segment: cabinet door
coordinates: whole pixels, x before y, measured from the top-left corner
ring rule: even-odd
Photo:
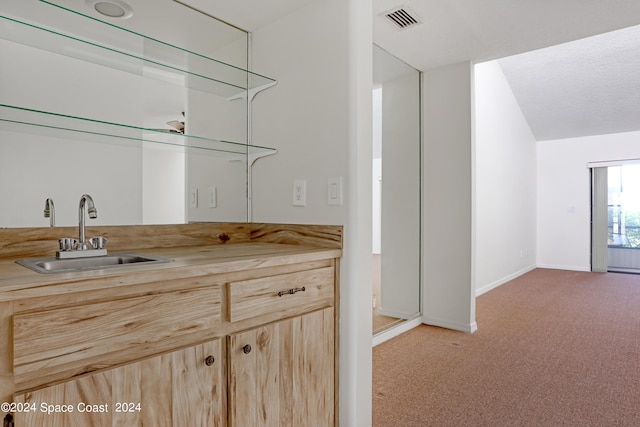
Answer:
[[[154,357],[52,386],[21,394],[15,396],[15,401],[28,404],[33,411],[16,413],[15,426],[28,426],[77,427],[109,426],[226,426],[225,382],[221,340],[216,340],[181,350]]]
[[[274,323],[230,336],[228,349],[230,369],[229,388],[229,420],[232,427],[330,426],[334,425],[335,390],[334,363],[334,328],[333,307]]]

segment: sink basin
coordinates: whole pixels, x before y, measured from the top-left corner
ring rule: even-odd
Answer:
[[[117,254],[111,254],[102,256],[82,258],[60,259],[54,257],[44,258],[23,259],[15,262],[39,273],[73,272],[79,271],[136,265],[143,265],[168,262],[172,260],[163,258],[137,254],[133,253],[121,253]]]

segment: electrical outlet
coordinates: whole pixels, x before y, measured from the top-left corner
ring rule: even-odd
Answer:
[[[293,185],[293,206],[306,206],[306,179],[295,179]]]

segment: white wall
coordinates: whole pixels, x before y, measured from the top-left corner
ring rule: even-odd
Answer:
[[[475,261],[476,295],[483,293],[534,268],[536,264],[535,252],[536,234],[536,142],[498,62],[492,61],[475,65]]]
[[[585,271],[590,271],[590,174],[586,164],[589,162],[640,158],[640,132],[624,133],[592,136],[559,140],[541,141],[537,143],[537,168],[538,184],[537,193],[538,201],[537,214],[538,218],[537,231],[537,261],[538,267]]]
[[[0,227],[23,227],[48,226],[49,221],[43,217],[44,200],[52,196],[56,207],[56,226],[70,226],[78,224],[78,203],[83,193],[88,193],[94,198],[99,217],[87,223],[92,225],[107,224],[140,224],[142,220],[142,157],[141,144],[134,141],[120,144],[79,133],[59,135],[42,131],[32,126],[25,134],[24,126],[15,128],[16,132],[0,131],[0,198],[2,205],[0,212]],[[2,62],[0,69],[0,92],[3,104],[76,116],[87,117],[142,126],[142,77],[3,40],[0,44],[0,55],[11,60]],[[19,120],[25,119],[3,110],[3,118]],[[118,96],[130,96],[129,101],[120,105],[115,102]],[[52,119],[49,123],[59,126],[64,122]],[[95,82],[117,82],[114,87]],[[5,123],[2,129],[9,130],[13,129]]]
[[[313,2],[276,22],[255,31],[253,35],[252,62],[254,71],[277,78],[278,85],[257,95],[253,103],[252,139],[255,144],[278,148],[278,154],[258,160],[253,170],[253,221],[261,222],[315,223],[345,225],[344,250],[340,271],[340,425],[356,427],[371,426],[372,361],[371,290],[371,230],[372,122],[371,117],[372,79],[371,0],[329,0]],[[341,206],[328,206],[327,180],[331,177],[343,177],[345,203]],[[307,203],[305,207],[292,207],[292,185],[295,178],[307,179]]]
[[[192,222],[205,221],[224,222],[247,221],[247,162],[243,155],[221,155],[221,153],[191,148],[186,154],[187,172],[186,186],[187,196],[195,189],[198,194],[198,206],[193,206],[190,200],[187,204],[187,219]],[[246,100],[238,99],[229,101],[224,97],[208,93],[190,90],[188,94],[186,130],[188,134],[211,137],[216,139],[243,143],[247,143],[247,115]],[[214,188],[216,195],[215,207],[209,206],[209,188]]]
[[[423,322],[429,324],[470,332],[477,330],[475,319],[475,290],[473,282],[472,257],[472,184],[473,179],[472,156],[472,136],[473,76],[471,63],[465,62],[435,69],[424,73],[424,180],[423,289]]]
[[[308,6],[289,15],[277,22],[254,32],[252,50],[254,71],[273,77],[278,81],[277,85],[257,95],[252,105],[252,139],[254,144],[278,148],[278,154],[258,160],[253,167],[253,220],[257,222],[324,223],[344,223],[346,216],[346,206],[328,206],[327,178],[343,176],[344,195],[351,191],[352,185],[347,176],[348,169],[347,146],[349,124],[346,119],[348,110],[348,63],[347,26],[344,2],[330,1],[326,5],[322,2],[313,2]],[[292,206],[293,179],[306,179],[306,207]],[[332,10],[341,15],[331,16]]]

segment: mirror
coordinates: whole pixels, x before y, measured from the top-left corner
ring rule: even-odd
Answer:
[[[379,47],[374,45],[373,52],[373,171],[373,238],[374,294],[373,327],[374,335],[420,316],[421,270],[420,266],[421,230],[421,119],[420,115],[421,73]]]
[[[239,222],[247,220],[247,160],[246,151],[248,120],[246,97],[233,99],[228,93],[243,91],[227,84],[221,92],[204,86],[217,83],[208,75],[202,78],[198,67],[214,69],[204,71],[227,82],[232,78],[223,74],[247,67],[248,33],[171,0],[137,0],[133,3],[133,17],[123,20],[107,18],[90,9],[84,0],[4,0],[3,15],[31,25],[20,25],[5,19],[1,26],[0,53],[4,59],[0,72],[0,120],[0,227],[45,227],[50,223],[43,215],[44,201],[51,197],[55,201],[57,226],[75,226],[78,221],[78,205],[81,194],[93,195],[99,215],[90,225],[168,224],[201,221]],[[56,40],[57,32],[90,42],[64,45]],[[157,62],[139,59],[148,55],[174,63],[180,67],[157,66]],[[209,150],[210,139],[226,141],[223,149]],[[113,46],[134,54],[112,55]],[[196,71],[187,74],[174,71],[183,66]],[[197,143],[200,148],[187,148],[185,141]],[[178,131],[184,121],[184,134],[194,136],[187,139]],[[87,128],[80,133],[75,126],[79,123]],[[236,153],[229,153],[226,147],[238,148]],[[34,32],[33,26],[47,30]],[[31,116],[37,117],[38,123],[31,122]],[[248,74],[240,73],[246,82]]]

